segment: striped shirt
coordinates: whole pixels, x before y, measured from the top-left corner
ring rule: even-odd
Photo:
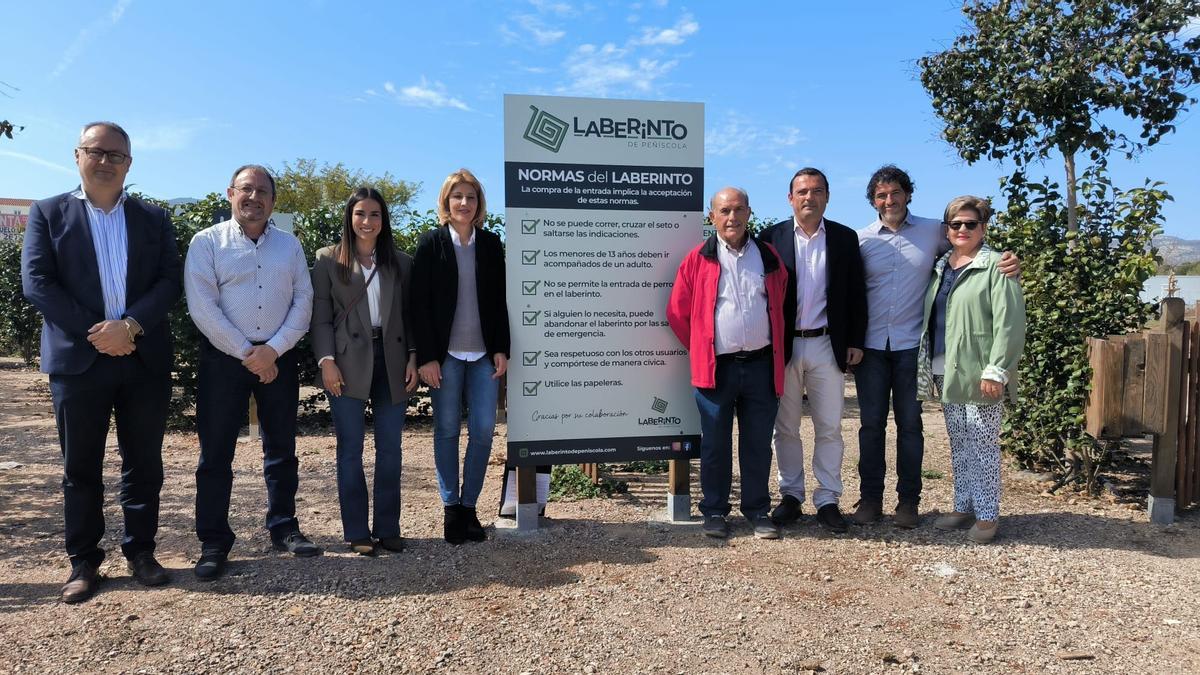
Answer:
[[[106,320],[121,320],[125,314],[127,265],[128,261],[128,241],[126,221],[123,207],[128,194],[123,190],[114,208],[107,213],[92,204],[82,190],[78,189],[71,194],[84,202],[99,271]]]
[[[312,307],[313,292],[305,255],[296,236],[269,225],[256,242],[245,235],[240,224],[231,219],[202,230],[193,237],[186,258],[184,280],[189,314],[198,328],[218,350],[240,359],[247,357],[253,343],[265,343],[280,355],[295,346],[308,330]]]

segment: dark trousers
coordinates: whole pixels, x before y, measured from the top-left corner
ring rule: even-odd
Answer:
[[[196,530],[203,550],[229,553],[235,538],[228,520],[233,475],[232,466],[238,433],[247,414],[250,395],[255,398],[263,440],[263,470],[267,491],[266,528],[275,536],[281,536],[299,528],[295,514],[295,498],[298,482],[298,464],[295,452],[296,419],[298,400],[298,378],[295,352],[287,352],[276,360],[279,376],[269,384],[264,384],[237,359],[221,352],[202,339],[199,368],[196,417],[200,446],[200,459],[196,474]]]
[[[65,546],[73,567],[85,561],[99,566],[106,553],[98,547],[104,533],[102,465],[111,416],[115,414],[119,452],[122,459],[119,499],[124,517],[123,553],[128,559],[143,551],[154,551],[158,525],[160,492],[163,481],[162,444],[170,394],[170,381],[168,373],[151,373],[136,355],[120,357],[100,355],[85,372],[75,375],[49,375],[50,387],[64,465],[63,483],[65,527]]]
[[[897,493],[900,502],[919,504],[922,486],[923,434],[920,403],[917,399],[916,388],[918,347],[904,350],[883,350],[865,349],[862,362],[854,368],[861,423],[859,434],[859,455],[860,494],[863,499],[882,501],[887,466],[885,440],[889,401],[893,412],[897,430],[896,453]]]
[[[736,413],[739,430],[739,463],[741,483],[741,512],[749,521],[766,514],[770,506],[769,479],[772,458],[771,439],[778,403],[775,393],[770,352],[765,357],[744,361],[723,357],[717,357],[714,388],[695,388],[695,397],[700,415],[702,436],[700,466],[702,498],[698,508],[704,516],[728,515],[731,509],[729,498],[732,482],[732,425]]]

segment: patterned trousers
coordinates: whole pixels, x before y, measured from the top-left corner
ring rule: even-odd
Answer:
[[[999,435],[1003,412],[1003,402],[987,405],[943,403],[943,411],[951,447],[954,488],[954,511],[962,513],[974,513],[977,520],[995,521],[998,517],[1001,488]],[[943,382],[943,376],[935,376],[935,382],[940,392]]]

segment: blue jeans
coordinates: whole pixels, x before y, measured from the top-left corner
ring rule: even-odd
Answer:
[[[448,506],[458,504],[471,508],[475,507],[484,481],[495,427],[499,379],[493,379],[495,367],[491,359],[486,356],[471,362],[467,362],[448,355],[441,365],[441,387],[436,389],[430,388],[434,422],[434,459],[442,503]],[[468,439],[463,465],[461,487],[459,481],[459,441],[464,398],[468,409],[467,423]]]
[[[772,456],[771,439],[778,403],[775,394],[771,355],[765,357],[747,361],[738,361],[728,357],[717,357],[714,388],[695,388],[695,397],[701,420],[702,432],[700,466],[702,497],[699,509],[705,517],[714,515],[727,516],[731,510],[729,499],[732,483],[732,422],[736,412],[739,429],[739,461],[741,485],[741,511],[748,521],[767,514],[770,505],[769,480]]]
[[[364,442],[366,401],[345,396],[329,396],[330,404],[337,440],[337,486],[343,531],[345,541],[400,536],[401,484],[401,440],[407,406],[407,397],[393,403],[382,347],[379,341],[374,341],[375,351],[370,396],[374,420],[375,460],[373,494],[374,502],[373,529],[368,529],[368,495],[362,458]]]
[[[918,347],[902,350],[883,350],[865,349],[861,363],[855,367],[856,390],[860,409],[859,454],[860,495],[864,499],[882,501],[886,471],[885,439],[889,400],[893,411],[897,430],[896,465],[898,500],[903,503],[919,504],[922,486],[923,434],[920,403],[917,399],[916,388]]]

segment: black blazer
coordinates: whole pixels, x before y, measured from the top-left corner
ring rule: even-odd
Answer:
[[[418,366],[433,361],[440,363],[446,358],[457,301],[458,277],[454,247],[448,225],[421,234],[414,253],[411,287],[411,298],[413,330]],[[505,287],[504,248],[499,236],[487,230],[475,228],[476,288],[482,333],[488,358],[497,353],[509,355],[510,339]]]
[[[63,375],[83,373],[92,365],[98,352],[87,340],[88,329],[105,318],[98,264],[84,203],[70,192],[33,203],[25,232],[21,265],[23,294],[44,316],[41,340],[41,371]],[[144,331],[133,354],[153,372],[164,373],[171,369],[172,353],[168,314],[182,293],[181,264],[171,221],[165,210],[129,196],[123,206],[127,230],[126,315],[139,323]]]
[[[856,231],[826,218],[825,222],[826,244],[826,310],[831,344],[839,368],[845,372],[847,348],[863,349],[867,324],[867,303],[864,270]],[[784,304],[785,330],[794,330],[796,322],[797,300],[796,254],[794,223],[792,218],[766,228],[759,236],[776,248],[788,272],[788,286]],[[789,338],[785,343],[785,360],[790,362],[793,341]]]

